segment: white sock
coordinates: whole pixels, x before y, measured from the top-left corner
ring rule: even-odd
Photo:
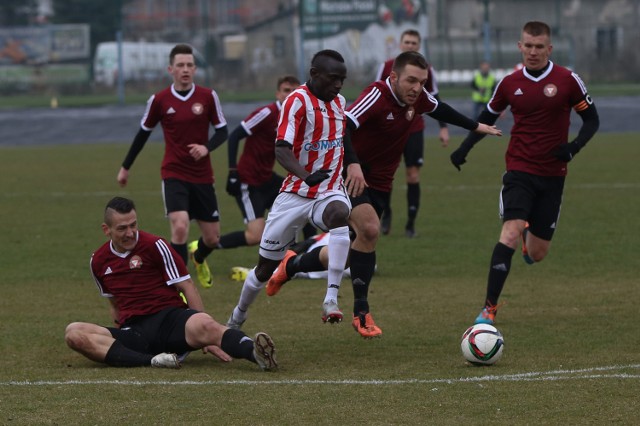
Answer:
[[[266,284],[266,282],[260,282],[257,278],[255,274],[255,268],[253,268],[248,274],[243,285],[237,308],[246,313],[249,307],[255,300],[258,295],[262,289]]]
[[[337,302],[339,290],[344,271],[346,264],[350,246],[349,230],[348,226],[345,226],[329,230],[328,253],[328,267],[327,290],[325,298],[325,302],[332,300]]]

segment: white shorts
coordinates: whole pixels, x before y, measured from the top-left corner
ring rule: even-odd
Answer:
[[[260,245],[259,253],[262,257],[272,260],[279,260],[283,259],[288,248],[294,243],[298,231],[308,222],[325,232],[330,231],[322,220],[322,216],[328,204],[334,201],[344,202],[351,211],[351,204],[348,197],[344,191],[328,191],[313,199],[308,199],[292,193],[281,192],[275,200],[271,209],[268,214]]]

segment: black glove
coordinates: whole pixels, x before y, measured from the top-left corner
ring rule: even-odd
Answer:
[[[331,169],[321,169],[314,172],[308,176],[304,181],[309,187],[316,186],[324,180],[330,177]]]
[[[565,143],[561,144],[558,148],[553,154],[556,158],[562,161],[566,162],[570,162],[576,154],[580,151],[580,147],[574,142],[570,143]]]
[[[461,170],[460,166],[465,163],[466,163],[466,157],[470,150],[462,145],[450,155],[450,157],[451,163],[459,170],[457,171],[461,171]]]
[[[234,196],[240,195],[241,191],[241,182],[237,170],[229,170],[226,186],[226,190],[229,195]]]

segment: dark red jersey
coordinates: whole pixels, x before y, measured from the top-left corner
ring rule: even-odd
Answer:
[[[237,167],[241,181],[253,186],[258,186],[270,181],[272,177],[273,169],[275,162],[275,144],[278,121],[281,104],[278,101],[255,110],[240,123],[242,127],[248,135]]]
[[[151,96],[147,103],[147,107],[140,126],[145,130],[150,131],[160,122],[162,126],[165,142],[165,152],[161,167],[161,173],[162,179],[174,178],[193,183],[213,184],[213,172],[209,155],[199,160],[195,160],[189,153],[188,145],[193,144],[205,145],[209,138],[209,126],[213,125],[216,129],[226,125],[226,121],[217,95],[215,91],[194,85],[189,93],[183,97],[172,86]]]
[[[408,136],[416,130],[412,128],[411,123],[416,120],[423,120],[422,113],[432,113],[437,107],[438,103],[424,88],[413,107],[400,102],[395,96],[388,81],[375,81],[365,89],[354,103],[347,108],[347,115],[358,128],[351,133],[351,138],[354,149],[362,167],[366,181],[371,188],[387,192],[391,191],[393,179],[400,162]]]
[[[567,163],[559,160],[552,154],[557,150],[559,145],[568,142],[571,108],[581,112],[591,104],[586,87],[578,75],[563,67],[550,63],[549,67],[540,77],[534,77],[527,73],[526,68],[515,71],[505,77],[499,82],[492,98],[488,104],[489,111],[498,115],[510,106],[514,119],[509,145],[505,156],[507,170],[516,170],[542,176],[563,176],[567,174]]]
[[[427,82],[425,84],[425,88],[427,92],[433,96],[438,95],[439,91],[437,84],[437,80],[435,71],[431,65],[429,65]],[[381,66],[376,77],[376,80],[386,80],[389,76],[391,72],[394,60],[395,59],[391,59],[384,62]],[[413,121],[412,126],[411,133],[423,130],[425,126],[424,124],[424,120],[421,116],[421,119]]]
[[[119,310],[119,322],[123,325],[130,317],[153,314],[169,307],[187,307],[174,284],[181,282],[190,278],[188,271],[182,259],[164,239],[142,231],[138,231],[138,240],[135,248],[125,253],[120,253],[114,250],[110,241],[101,246],[91,257],[90,268],[96,283],[102,295],[106,297],[113,297]]]

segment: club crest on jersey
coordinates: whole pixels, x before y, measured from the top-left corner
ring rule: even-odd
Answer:
[[[415,109],[412,107],[410,107],[407,111],[405,115],[406,119],[409,121],[411,121],[414,117],[415,113]]]
[[[140,269],[143,263],[141,259],[138,255],[134,255],[130,260],[129,265],[130,269]]]
[[[556,95],[558,90],[556,85],[552,84],[546,84],[543,90],[545,96],[550,97],[552,97]]]
[[[196,115],[200,115],[203,113],[204,109],[203,105],[199,103],[194,103],[191,108],[193,113]]]

